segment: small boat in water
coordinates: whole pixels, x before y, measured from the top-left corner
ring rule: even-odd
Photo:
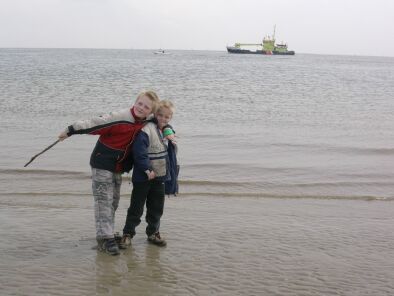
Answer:
[[[275,55],[293,55],[296,53],[293,51],[289,51],[286,43],[275,44],[275,30],[276,26],[274,26],[274,31],[272,36],[265,36],[261,44],[256,44],[244,43],[246,44],[239,43],[235,43],[234,46],[227,46],[228,53],[245,54],[252,54]],[[246,46],[252,46],[255,48],[254,50],[242,48]]]
[[[170,54],[170,52],[164,50],[164,49],[160,49],[152,53],[157,54]]]

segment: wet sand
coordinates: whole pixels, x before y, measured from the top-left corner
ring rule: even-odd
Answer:
[[[1,295],[394,295],[394,203],[390,201],[326,200],[312,199],[262,199],[229,197],[183,196],[167,199],[161,229],[168,242],[168,247],[161,248],[147,244],[144,233],[145,223],[141,224],[129,250],[123,251],[120,256],[112,257],[92,249],[95,244],[92,202],[91,197],[62,196],[14,195],[0,194],[0,275]],[[128,197],[122,197],[116,220],[118,231],[122,228],[128,204]]]

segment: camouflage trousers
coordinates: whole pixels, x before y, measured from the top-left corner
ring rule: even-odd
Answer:
[[[92,187],[94,199],[96,234],[97,239],[114,238],[114,232],[115,212],[118,207],[120,196],[120,189],[122,180],[120,173],[115,173],[105,170],[92,168]]]

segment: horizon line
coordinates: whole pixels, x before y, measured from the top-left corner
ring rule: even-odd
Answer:
[[[1,47],[0,45],[0,49],[35,49],[39,50],[40,49],[63,50],[143,50],[145,51],[150,50],[154,51],[160,48],[111,48],[89,47]],[[379,57],[394,58],[394,56],[382,55],[378,55],[356,54],[350,54],[328,53],[323,53],[301,52],[296,52],[296,54],[307,55],[321,55],[342,56],[346,56],[369,57]],[[212,49],[179,49],[163,48],[159,49],[164,49],[170,51],[200,51],[221,52],[226,52],[226,50]]]

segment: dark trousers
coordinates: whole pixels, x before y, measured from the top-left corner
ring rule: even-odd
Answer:
[[[147,211],[145,219],[147,223],[146,234],[149,236],[159,231],[160,223],[160,219],[163,214],[165,194],[164,182],[152,180],[153,181],[137,182],[133,182],[133,188],[131,196],[130,205],[128,209],[126,221],[123,231],[123,234],[129,234],[132,236],[136,235],[135,228],[140,224],[144,209],[145,201],[146,203]]]

